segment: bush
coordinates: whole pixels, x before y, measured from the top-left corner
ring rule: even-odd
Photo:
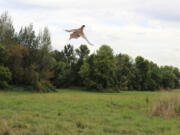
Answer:
[[[50,81],[44,80],[42,81],[40,81],[40,83],[42,86],[42,92],[53,92],[51,91],[55,92],[56,90],[56,88],[52,85]]]
[[[34,90],[35,90],[39,92],[55,92],[56,90],[56,88],[52,85],[50,81],[44,80],[40,81],[38,81],[33,84]]]
[[[10,70],[6,67],[2,66],[0,66],[0,88],[4,88],[8,87],[8,81],[12,80],[11,79],[11,74]]]
[[[150,113],[152,114],[150,115],[159,116],[160,116],[164,118],[169,118],[177,116],[180,117],[180,96],[178,95],[163,95],[162,97],[157,100],[155,104],[154,104]]]

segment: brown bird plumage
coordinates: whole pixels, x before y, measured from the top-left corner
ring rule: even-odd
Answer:
[[[93,44],[89,42],[89,41],[85,35],[83,31],[83,30],[85,26],[86,25],[83,25],[78,29],[65,30],[66,32],[70,32],[71,33],[70,36],[69,40],[74,39],[72,38],[76,39],[80,37],[81,37],[87,41],[89,43],[87,44],[93,45]]]

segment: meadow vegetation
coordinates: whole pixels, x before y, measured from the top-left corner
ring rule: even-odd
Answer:
[[[150,92],[124,91],[117,93],[105,93],[82,91],[74,89],[73,90],[67,89],[63,89],[59,90],[55,93],[43,93],[29,92],[19,88],[15,88],[4,91],[0,91],[0,135],[70,135],[121,135],[119,134],[126,135],[179,135],[180,131],[180,118],[177,114],[172,117],[162,117],[157,113],[156,109],[158,105],[159,98],[164,97],[164,93],[160,92]],[[168,97],[172,97],[177,95],[180,93],[168,93]],[[169,98],[168,102],[175,99]],[[177,104],[176,99],[173,103]]]

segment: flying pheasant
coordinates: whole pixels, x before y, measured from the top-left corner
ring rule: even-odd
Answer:
[[[81,37],[87,41],[89,43],[87,44],[94,45],[90,42],[89,41],[85,35],[83,31],[83,30],[85,26],[86,25],[83,25],[78,29],[65,30],[66,32],[70,32],[71,33],[70,36],[69,40],[74,39],[72,38],[76,39],[80,37]]]

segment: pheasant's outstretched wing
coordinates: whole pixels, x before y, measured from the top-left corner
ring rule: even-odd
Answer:
[[[80,36],[85,39],[88,43],[89,44],[93,46],[93,45],[87,38],[84,33],[81,33]]]

